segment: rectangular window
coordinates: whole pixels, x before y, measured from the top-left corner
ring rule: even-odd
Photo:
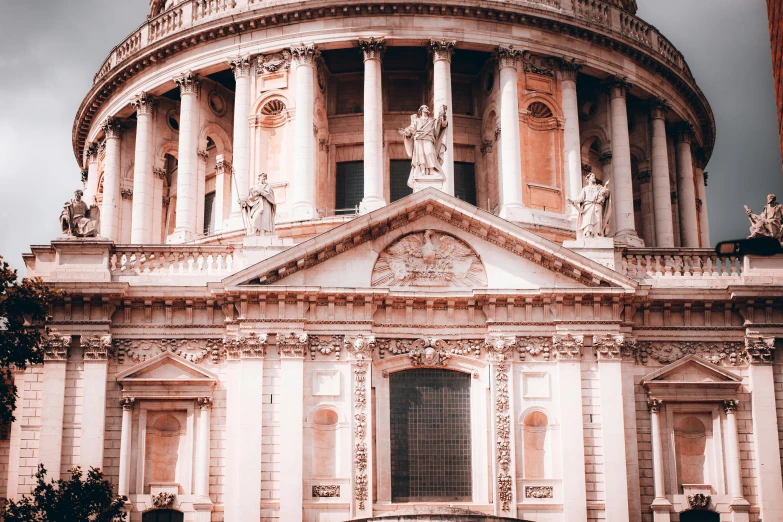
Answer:
[[[438,369],[417,369],[393,373],[389,376],[390,396],[390,425],[392,492],[392,502],[454,502],[463,502],[472,500],[470,401],[470,374]]]
[[[476,199],[475,168],[473,163],[461,162],[455,162],[454,166],[455,172],[455,197],[476,206],[477,202]]]
[[[336,191],[335,214],[353,214],[363,198],[364,188],[364,180],[363,161],[354,161],[350,162],[339,162],[336,166]]]
[[[411,160],[391,160],[390,165],[390,201],[393,202],[412,194],[412,189],[407,184],[410,175],[411,167]]]
[[[209,235],[215,232],[215,192],[210,192],[205,195],[204,206],[204,226],[203,230],[205,235]]]

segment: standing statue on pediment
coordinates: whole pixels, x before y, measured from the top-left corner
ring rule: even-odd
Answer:
[[[261,235],[274,235],[275,225],[276,206],[274,193],[271,186],[267,181],[267,174],[263,173],[259,175],[258,182],[251,188],[247,197],[240,200],[240,205],[243,215],[243,219],[246,229],[246,235],[250,236]]]
[[[569,203],[575,207],[579,215],[577,239],[600,237],[605,237],[608,231],[609,221],[609,208],[610,192],[607,186],[597,183],[595,175],[591,172],[587,177],[587,185],[584,186],[576,200],[568,200]]]
[[[83,195],[83,190],[76,190],[74,199],[65,203],[60,219],[62,231],[66,235],[80,238],[85,237],[96,237],[100,228],[100,213],[98,207],[94,204],[89,207],[82,199]]]
[[[411,125],[404,129],[399,129],[399,133],[403,136],[405,149],[411,160],[411,172],[407,183],[409,187],[414,188],[414,180],[423,179],[439,181],[445,181],[445,175],[442,168],[446,146],[443,142],[445,131],[448,126],[447,109],[445,105],[441,107],[438,117],[434,118],[430,116],[430,108],[426,105],[422,105],[416,114],[411,116]]]
[[[767,203],[760,214],[753,214],[751,208],[744,206],[747,215],[751,223],[749,238],[766,237],[772,237],[780,241],[783,234],[783,205],[777,203],[775,194],[769,194],[767,198]]]

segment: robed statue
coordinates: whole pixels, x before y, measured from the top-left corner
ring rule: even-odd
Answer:
[[[747,215],[751,223],[749,238],[766,237],[771,237],[780,241],[783,234],[783,205],[777,203],[775,194],[769,194],[767,198],[767,203],[759,215],[753,214],[750,208],[746,206],[744,207]]]
[[[270,235],[274,234],[274,226],[276,210],[276,204],[273,190],[271,186],[267,181],[267,174],[263,173],[259,177],[257,183],[251,188],[247,197],[240,199],[240,205],[246,230],[246,235],[250,236],[257,235]]]
[[[96,204],[89,207],[82,199],[83,195],[83,190],[76,190],[74,199],[65,203],[60,219],[62,231],[68,236],[79,237],[93,237],[97,236],[100,229],[100,212]]]
[[[577,199],[568,201],[579,213],[577,239],[607,236],[609,221],[609,209],[610,192],[607,186],[597,183],[595,175],[591,173],[587,176],[587,185],[583,187]]]
[[[411,125],[404,129],[399,129],[399,133],[403,136],[405,149],[411,160],[411,170],[407,185],[413,189],[415,179],[424,179],[440,181],[445,180],[445,175],[442,168],[446,146],[443,142],[445,130],[448,126],[447,107],[443,105],[437,118],[431,117],[428,105],[422,105],[416,114],[411,116]]]

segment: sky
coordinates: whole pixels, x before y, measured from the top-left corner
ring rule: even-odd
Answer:
[[[71,131],[76,110],[91,86],[93,76],[111,49],[146,19],[149,0],[0,0],[0,100],[4,101],[0,119],[0,255],[15,268],[23,269],[22,255],[33,244],[44,244],[60,236],[58,218],[64,203],[80,185],[80,169],[72,152]],[[640,17],[663,32],[683,54],[716,115],[717,140],[713,156],[706,169],[709,174],[707,194],[712,244],[720,240],[747,236],[749,223],[743,209],[744,203],[759,212],[769,192],[783,196],[783,176],[777,130],[768,27],[764,0],[638,0]]]

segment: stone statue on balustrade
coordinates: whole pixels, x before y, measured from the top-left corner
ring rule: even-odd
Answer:
[[[100,229],[100,212],[96,204],[89,206],[82,200],[83,194],[83,190],[76,190],[74,199],[65,203],[63,210],[60,217],[62,232],[68,236],[80,238],[87,237],[96,237]]]
[[[780,241],[783,236],[783,205],[777,203],[775,194],[769,194],[767,197],[767,203],[760,214],[753,214],[751,208],[744,206],[747,215],[751,223],[749,238],[766,237],[772,237]]]
[[[587,176],[587,185],[583,187],[577,199],[568,201],[577,211],[579,215],[577,239],[603,237],[607,235],[609,226],[610,192],[608,184],[604,185],[597,183],[595,175],[591,173]]]
[[[399,129],[399,133],[403,136],[405,149],[411,160],[411,170],[408,182],[409,187],[414,188],[415,181],[419,180],[440,182],[445,181],[445,174],[442,168],[446,146],[443,142],[445,131],[448,126],[447,109],[445,105],[441,107],[440,112],[437,118],[432,118],[428,105],[422,105],[416,114],[411,116],[411,125],[404,129]]]
[[[273,235],[275,230],[275,224],[276,206],[274,193],[272,187],[267,181],[267,174],[263,173],[259,175],[258,182],[251,188],[247,197],[240,199],[240,205],[247,236],[266,235]]]

